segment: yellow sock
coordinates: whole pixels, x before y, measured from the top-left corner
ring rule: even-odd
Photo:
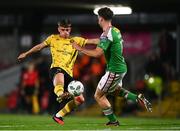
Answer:
[[[62,109],[56,114],[59,116],[64,117],[67,113],[71,112],[75,107],[76,109],[76,105],[74,100],[72,100],[68,102],[63,109]]]
[[[40,109],[38,101],[38,99],[37,95],[33,95],[32,98],[32,103],[33,113],[35,114],[39,113]]]
[[[54,88],[54,92],[57,96],[61,96],[59,95],[63,94],[64,90],[64,86],[61,84],[59,84],[55,86]]]

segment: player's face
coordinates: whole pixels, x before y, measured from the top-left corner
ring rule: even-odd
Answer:
[[[28,71],[33,71],[35,67],[33,64],[29,64],[28,67]]]
[[[98,23],[100,26],[101,28],[102,26],[102,21],[103,21],[102,17],[98,16]]]
[[[71,28],[72,27],[65,27],[59,26],[58,29],[59,32],[61,37],[66,38],[68,38],[70,36]]]

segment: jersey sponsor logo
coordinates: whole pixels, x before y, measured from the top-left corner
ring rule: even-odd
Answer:
[[[62,50],[55,50],[58,52],[62,53],[64,55],[72,55],[72,52],[70,52]]]

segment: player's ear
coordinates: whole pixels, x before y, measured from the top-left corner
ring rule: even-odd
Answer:
[[[100,20],[102,23],[104,20],[104,18],[101,17]]]
[[[60,27],[58,25],[58,32],[60,32]]]

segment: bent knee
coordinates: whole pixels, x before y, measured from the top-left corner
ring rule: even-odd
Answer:
[[[94,98],[96,101],[100,99],[100,97],[96,94],[95,93]]]

